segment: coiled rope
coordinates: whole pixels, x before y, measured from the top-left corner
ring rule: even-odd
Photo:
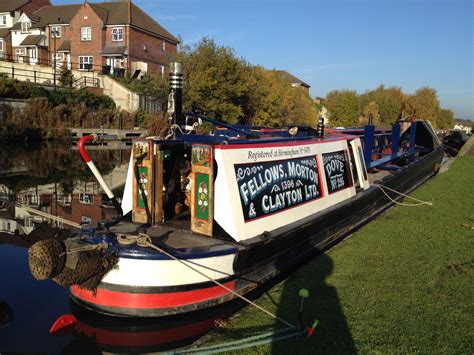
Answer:
[[[397,191],[388,187],[384,185],[378,184],[372,184],[375,186],[379,188],[389,200],[398,205],[408,207],[418,206],[425,205],[431,206],[434,204],[430,201],[423,201]],[[416,201],[418,203],[405,203],[399,202],[395,200],[390,196],[388,194],[384,189],[385,189],[409,199]]]
[[[279,321],[292,328],[296,329],[297,327],[289,322],[281,318],[260,306],[221,283],[213,279],[197,269],[182,260],[178,258],[152,243],[151,238],[147,234],[141,233],[138,236],[134,235],[121,234],[117,234],[117,240],[119,244],[126,245],[130,245],[135,243],[141,247],[148,247],[162,253],[172,259],[182,264],[215,284],[220,287],[251,305],[275,319]]]

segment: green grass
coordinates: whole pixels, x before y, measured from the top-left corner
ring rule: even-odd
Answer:
[[[310,297],[305,304],[305,320],[308,324],[316,317],[320,322],[313,337],[283,341],[245,350],[246,353],[347,353],[351,352],[372,353],[474,353],[474,343],[474,155],[458,158],[448,172],[435,177],[411,195],[417,198],[432,201],[434,206],[406,207],[398,206],[388,211],[325,254],[313,260],[260,298],[257,303],[290,322],[296,323],[300,287],[310,290]],[[201,346],[239,339],[281,328],[280,324],[249,305],[229,320],[225,326],[217,329],[203,339]]]

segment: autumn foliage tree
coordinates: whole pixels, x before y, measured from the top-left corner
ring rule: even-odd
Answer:
[[[359,123],[359,117],[360,113],[359,106],[359,98],[355,90],[336,90],[328,93],[325,103],[329,113],[329,121],[331,126],[357,126]]]
[[[316,125],[317,109],[309,94],[303,90],[293,87],[276,72],[267,70],[261,67],[251,65],[243,59],[237,57],[232,49],[218,45],[212,40],[205,38],[193,48],[186,47],[181,51],[180,58],[183,62],[185,75],[183,104],[185,110],[197,111],[217,119],[232,123],[244,123],[257,125],[276,126],[299,124]]]
[[[390,87],[386,88],[383,84],[376,88],[377,89],[367,91],[360,96],[360,106],[363,107],[365,120],[369,117],[364,112],[370,110],[374,115],[373,108],[377,105],[379,118],[378,123],[384,126],[388,126],[395,122],[398,118],[403,109],[405,95],[404,95],[400,87]],[[371,108],[367,107],[370,103]]]
[[[379,105],[374,101],[371,101],[364,107],[363,112],[363,118],[362,123],[366,124],[370,122],[370,117],[372,117],[372,124],[379,126],[381,122],[380,117],[381,117]]]

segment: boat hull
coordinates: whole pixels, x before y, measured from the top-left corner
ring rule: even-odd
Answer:
[[[269,283],[278,276],[299,265],[310,257],[329,248],[394,204],[376,185],[359,192],[355,197],[337,204],[325,210],[281,228],[246,241],[233,257],[233,273],[225,277],[213,278],[227,287],[224,288],[211,281],[180,285],[172,284],[153,287],[147,287],[128,284],[114,285],[104,282],[100,283],[95,293],[73,286],[71,292],[72,299],[88,308],[104,313],[118,316],[159,317],[196,311],[222,304],[237,298],[233,292],[244,295]],[[402,168],[378,183],[405,194],[412,191],[436,173],[443,157],[442,149],[436,149]],[[402,195],[394,195],[393,200],[400,200]],[[195,272],[189,269],[188,273]]]

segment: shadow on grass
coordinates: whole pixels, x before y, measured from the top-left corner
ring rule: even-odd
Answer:
[[[356,349],[340,302],[336,288],[326,283],[326,278],[333,272],[333,261],[328,255],[322,254],[314,260],[300,269],[294,277],[286,282],[282,288],[280,302],[277,315],[284,319],[296,319],[295,309],[299,309],[300,300],[299,295],[299,289],[306,288],[309,292],[309,298],[305,299],[302,320],[304,326],[310,326],[316,318],[319,322],[314,333],[311,338],[298,338],[291,340],[272,343],[272,354],[287,354],[288,352],[301,354],[310,353],[356,353]]]

